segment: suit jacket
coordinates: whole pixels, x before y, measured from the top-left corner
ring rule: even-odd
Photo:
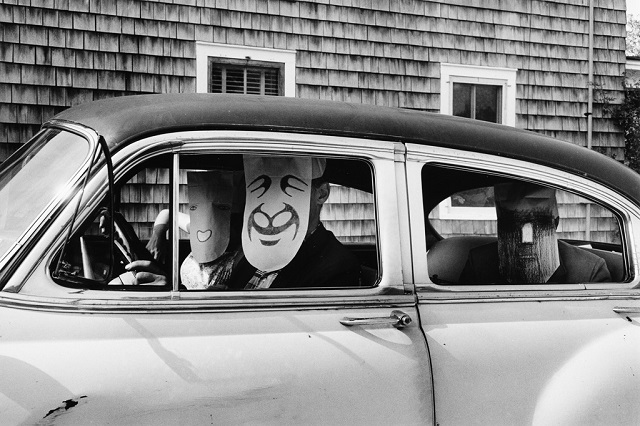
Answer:
[[[568,244],[562,241],[558,241],[558,246],[560,265],[548,281],[548,283],[572,283],[603,282],[611,280],[611,276],[604,260],[598,256],[582,249]],[[470,250],[466,264],[461,274],[459,282],[463,284],[475,284],[506,283],[499,273],[498,245],[497,241]]]
[[[360,286],[360,265],[357,257],[341,244],[321,223],[316,230],[305,240],[291,262],[279,271],[270,288],[332,287],[349,286]],[[229,289],[243,289],[257,269],[250,264],[245,257],[241,256],[234,268],[228,284]]]

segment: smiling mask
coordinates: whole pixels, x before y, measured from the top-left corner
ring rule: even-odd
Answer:
[[[291,261],[299,249],[307,233],[309,217],[312,173],[312,158],[263,157],[245,156],[244,161],[246,192],[246,202],[242,235],[242,245],[245,256],[251,265],[264,272],[269,272],[281,269]]]
[[[233,190],[233,173],[226,171],[211,171],[207,172],[187,172],[189,204],[188,209],[190,218],[189,233],[192,254],[198,263],[207,263],[213,261],[223,254],[229,244],[230,228],[230,220]]]

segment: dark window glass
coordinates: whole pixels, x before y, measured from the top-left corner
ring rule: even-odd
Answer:
[[[501,122],[498,111],[501,92],[501,86],[476,85],[475,87],[476,91],[476,119],[484,121],[495,122]]]
[[[473,85],[467,84],[458,83],[454,83],[453,88],[453,115],[456,116],[469,118],[473,118],[471,104],[472,106],[472,91]]]
[[[501,123],[502,119],[501,114],[501,107],[502,87],[494,85],[481,85],[462,83],[453,83],[453,115],[457,116],[471,118],[491,122]]]

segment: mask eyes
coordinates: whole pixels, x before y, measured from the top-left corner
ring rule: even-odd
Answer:
[[[285,175],[281,180],[280,185],[281,189],[287,196],[291,197],[293,196],[286,191],[290,189],[299,191],[303,193],[305,189],[294,185],[299,185],[298,182],[306,187],[308,186],[305,182],[298,178],[292,175]],[[295,181],[292,183],[289,181]]]
[[[258,198],[262,197],[268,190],[270,188],[272,181],[270,177],[266,175],[260,175],[250,183],[247,187],[251,193],[261,190],[263,191],[256,197]]]

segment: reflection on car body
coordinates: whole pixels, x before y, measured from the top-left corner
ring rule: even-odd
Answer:
[[[613,160],[577,146],[503,126],[420,112],[295,99],[215,95],[148,95],[98,101],[67,110],[45,124],[40,132],[0,168],[0,357],[2,361],[0,410],[4,423],[91,422],[235,423],[416,424],[637,423],[640,418],[640,357],[638,252],[640,237],[640,177]]]

